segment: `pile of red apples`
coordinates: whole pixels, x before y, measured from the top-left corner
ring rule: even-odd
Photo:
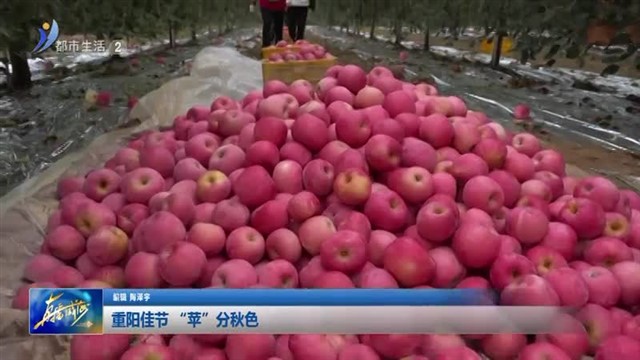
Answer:
[[[309,61],[323,59],[334,58],[323,46],[317,44],[313,44],[305,40],[298,40],[293,45],[289,44],[285,41],[278,42],[276,45],[277,48],[287,48],[283,51],[274,53],[268,56],[268,61],[276,63],[298,61]]]
[[[73,337],[71,359],[136,360],[144,359],[209,360],[476,360],[483,354],[493,360],[577,360],[589,354],[600,360],[631,360],[640,355],[640,196],[598,176],[579,179],[566,175],[562,153],[542,147],[540,140],[530,133],[512,133],[482,113],[470,110],[459,97],[440,95],[433,85],[401,82],[386,67],[375,67],[368,73],[356,65],[333,66],[316,86],[302,79],[289,84],[273,80],[239,100],[221,96],[207,106],[196,106],[175,119],[172,128],[141,134],[101,167],[82,176],[64,178],[58,183],[59,209],[51,215],[41,253],[29,260],[23,277],[31,283],[18,290],[13,306],[26,309],[29,287],[126,288],[476,288],[497,289],[501,305],[568,306],[578,312],[561,320],[574,331],[529,337],[519,334],[471,336],[449,335],[206,335],[144,336],[114,335]]]

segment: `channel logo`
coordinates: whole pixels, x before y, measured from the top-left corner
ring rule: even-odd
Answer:
[[[29,290],[29,331],[31,335],[94,334],[102,332],[103,324],[102,289],[56,289],[34,288]]]
[[[38,30],[39,34],[39,41],[31,53],[38,54],[43,52],[48,49],[55,43],[59,36],[59,28],[57,22],[54,20],[52,20],[51,24],[45,21]]]

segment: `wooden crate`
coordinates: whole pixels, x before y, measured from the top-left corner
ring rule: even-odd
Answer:
[[[309,81],[315,83],[322,79],[327,69],[337,63],[337,57],[314,60],[306,60],[286,62],[271,62],[264,60],[262,61],[263,81],[266,82],[270,80],[279,80],[286,83],[290,83],[298,79],[304,79]]]

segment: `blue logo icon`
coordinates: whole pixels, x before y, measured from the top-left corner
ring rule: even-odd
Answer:
[[[103,301],[101,289],[54,289],[32,288],[29,292],[29,328],[30,334],[50,335],[55,334],[98,334],[103,332]]]
[[[39,29],[38,27],[39,35],[39,40],[36,46],[32,52],[36,54],[42,53],[51,47],[59,37],[59,28],[57,22],[54,20],[52,20],[51,24],[45,21]]]

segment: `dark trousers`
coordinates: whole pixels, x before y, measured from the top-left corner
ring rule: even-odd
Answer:
[[[263,25],[262,36],[262,41],[263,47],[267,47],[275,44],[283,39],[284,11],[276,11],[264,8],[261,8],[261,13]]]
[[[308,7],[289,7],[287,11],[287,25],[290,37],[294,41],[300,40],[304,39],[304,36],[307,18],[308,12]]]

